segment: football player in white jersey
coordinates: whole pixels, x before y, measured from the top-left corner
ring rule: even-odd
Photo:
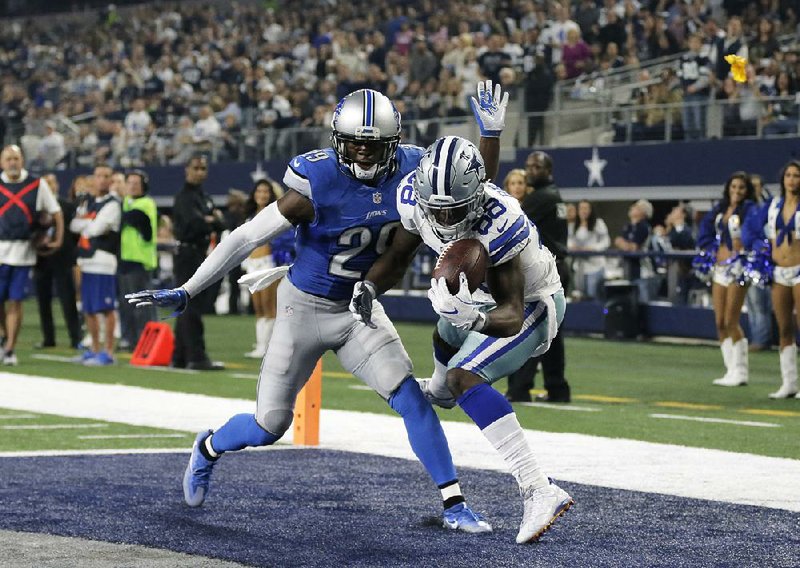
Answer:
[[[463,138],[448,136],[438,140],[425,151],[418,167],[401,181],[396,195],[402,224],[388,249],[369,270],[364,281],[356,285],[350,307],[356,319],[369,325],[373,300],[401,279],[422,241],[441,255],[449,243],[466,238],[478,239],[485,248],[489,258],[485,286],[471,294],[464,273],[460,275],[460,288],[455,295],[451,294],[444,279],[432,280],[428,296],[440,317],[434,335],[434,377],[419,381],[430,400],[449,409],[458,404],[498,451],[517,480],[524,503],[523,519],[516,539],[518,543],[534,542],[574,503],[570,496],[550,480],[541,470],[510,404],[491,384],[519,368],[527,359],[545,353],[563,318],[566,304],[553,255],[541,243],[536,229],[512,197],[488,181],[483,159],[475,146]]]

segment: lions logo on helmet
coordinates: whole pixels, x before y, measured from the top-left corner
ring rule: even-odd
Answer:
[[[362,89],[349,94],[339,101],[330,124],[332,128],[331,141],[339,162],[347,172],[362,181],[373,182],[394,168],[397,148],[400,140],[401,122],[400,115],[389,98],[377,91],[369,89]],[[377,144],[382,145],[374,163],[367,169],[358,166],[353,158],[348,155],[346,142]]]
[[[443,241],[455,240],[464,236],[483,212],[484,198],[484,183],[486,179],[485,165],[478,149],[468,140],[454,136],[447,136],[436,141],[428,148],[422,157],[414,177],[414,191],[417,204],[430,224],[435,234]]]

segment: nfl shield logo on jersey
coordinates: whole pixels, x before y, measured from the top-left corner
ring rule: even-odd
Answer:
[[[382,203],[382,194],[378,192],[374,193],[373,192],[372,200],[373,198],[373,203],[377,205]]]

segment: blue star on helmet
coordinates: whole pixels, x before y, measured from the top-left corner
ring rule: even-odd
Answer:
[[[461,157],[469,158],[470,162],[467,168],[465,169],[464,174],[467,174],[474,171],[476,175],[478,175],[482,164],[477,154],[473,153],[469,156],[464,153]]]

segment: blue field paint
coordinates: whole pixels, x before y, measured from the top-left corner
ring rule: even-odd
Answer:
[[[522,546],[513,543],[522,509],[514,480],[507,474],[461,469],[461,485],[473,509],[487,515],[495,534],[474,536],[439,529],[440,497],[418,462],[326,450],[286,449],[278,451],[248,452],[223,456],[214,473],[214,489],[204,506],[193,510],[183,504],[180,481],[188,454],[88,456],[53,458],[5,458],[0,461],[0,528],[144,545],[261,566],[510,566],[585,567],[608,566],[795,566],[800,542],[800,514],[782,511],[558,482],[575,498],[576,504],[538,544]]]

